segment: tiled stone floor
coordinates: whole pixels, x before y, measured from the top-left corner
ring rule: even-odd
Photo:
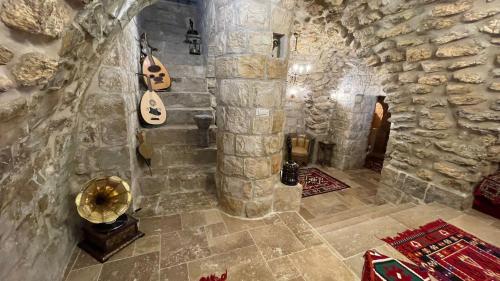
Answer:
[[[379,175],[368,170],[357,170],[344,172],[328,168],[329,173],[348,184],[352,188],[303,199],[300,214],[293,212],[279,214],[260,220],[240,220],[226,215],[213,208],[199,211],[163,216],[140,217],[140,228],[146,235],[116,255],[108,262],[100,264],[82,251],[76,249],[69,263],[65,281],[72,281],[197,281],[201,276],[228,271],[229,280],[296,281],[342,281],[359,280],[363,262],[363,254],[367,249],[374,248],[388,255],[403,259],[403,256],[379,239],[406,229],[418,226],[435,219],[441,218],[493,244],[500,245],[500,221],[472,210],[461,212],[437,204],[421,205],[406,204],[397,206],[389,204],[375,205],[374,198]]]

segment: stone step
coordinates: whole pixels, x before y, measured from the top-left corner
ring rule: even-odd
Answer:
[[[154,152],[151,167],[154,173],[155,174],[170,168],[179,167],[198,165],[211,165],[215,166],[217,150],[215,144],[208,147],[201,147],[190,145],[157,145],[159,144],[153,146]],[[143,171],[147,172],[148,168],[143,166]]]
[[[140,18],[140,23],[142,27],[150,32],[166,30],[173,28],[183,29],[185,33],[188,29],[188,23],[185,19],[189,17],[196,19],[197,15],[196,7],[192,5],[176,5],[171,3],[163,4],[159,1],[153,5],[145,8],[141,11]]]
[[[186,77],[195,78],[206,78],[206,70],[205,66],[197,65],[171,65],[169,68],[169,73],[171,77],[178,78]]]
[[[316,228],[319,233],[326,233],[357,224],[362,223],[368,220],[386,216],[395,212],[408,209],[414,207],[415,205],[411,203],[406,204],[398,205],[384,204],[372,207],[368,213],[361,214],[348,218],[334,222],[335,223],[326,224]]]
[[[184,43],[185,38],[184,35],[158,35],[158,37],[153,40],[149,40],[152,47],[159,49],[152,54],[156,57],[160,57],[159,54],[166,52],[174,54],[187,55],[189,54],[189,44]],[[164,62],[162,61],[163,64],[167,66],[169,71],[174,64],[166,61]]]
[[[207,107],[205,108],[211,107],[211,95],[207,92],[158,92],[166,108],[178,108],[199,107]]]
[[[348,219],[355,217],[360,216],[372,211],[375,205],[369,204],[370,205],[365,205],[339,212],[326,216],[315,218],[309,221],[313,227],[319,227]]]
[[[215,145],[210,146],[205,148],[189,146],[167,146],[162,152],[162,162],[164,166],[173,167],[177,166],[190,165],[200,165],[215,164],[217,156],[217,149]]]
[[[167,126],[145,129],[146,137],[147,141],[153,145],[158,145],[162,146],[169,145],[191,145],[196,146],[199,140],[199,136],[198,129],[196,125],[167,125]],[[215,144],[216,138],[216,134],[217,128],[214,124],[210,128],[210,142]]]
[[[134,215],[140,218],[154,216],[169,215],[213,208],[217,206],[217,201],[215,191],[211,192],[205,191],[194,191],[192,192],[188,192],[168,194],[162,194],[147,196],[140,196],[138,197],[134,206],[136,209],[140,208],[141,210]]]
[[[166,46],[160,46],[165,42],[171,42],[175,45],[176,44],[183,44],[187,46],[188,44],[182,43],[185,39],[186,29],[183,27],[179,27],[171,26],[167,29],[163,29],[157,30],[162,27],[157,27],[158,23],[155,24],[151,22],[146,22],[143,29],[147,32],[148,37],[148,41],[152,47],[156,48],[160,51],[164,51]]]
[[[181,53],[174,52],[170,52],[167,50],[161,50],[160,52],[156,52],[156,55],[164,65],[168,68],[173,65],[196,65],[200,66],[204,65],[204,60],[203,56],[199,55],[190,55],[186,46],[186,51]]]
[[[195,115],[204,114],[213,115],[215,111],[211,108],[205,107],[207,108],[167,108],[167,121],[165,125],[169,125],[190,124],[195,124],[194,117]],[[211,123],[214,124],[214,122]]]
[[[170,88],[168,92],[208,92],[208,88],[207,81],[205,78],[189,78],[183,77],[185,78],[172,78],[172,83]]]
[[[196,165],[188,165],[186,166],[169,168],[163,172],[154,174],[151,177],[149,174],[138,178],[138,182],[141,194],[141,195],[148,196],[160,194],[171,194],[198,191],[206,191],[213,192],[215,189],[215,166],[213,165],[208,166]]]

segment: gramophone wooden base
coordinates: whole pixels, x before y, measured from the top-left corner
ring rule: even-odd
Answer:
[[[82,228],[84,240],[79,243],[78,246],[102,263],[108,260],[112,256],[145,234],[138,230],[137,220],[131,216],[127,216],[127,220],[123,225],[116,229],[106,232],[99,232],[95,227],[95,225],[85,222]]]

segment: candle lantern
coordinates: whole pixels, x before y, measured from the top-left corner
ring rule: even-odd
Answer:
[[[189,53],[193,55],[200,55],[201,53],[201,49],[200,47],[201,45],[198,39],[192,39],[190,43],[189,44]]]
[[[196,55],[200,55],[201,53],[201,37],[198,32],[198,31],[194,29],[194,21],[191,19],[189,19],[189,28],[186,34],[186,38],[184,42],[188,44],[189,44],[189,54]]]
[[[283,168],[281,174],[281,182],[286,185],[293,186],[294,186],[298,183],[299,171],[299,165],[295,162],[292,159],[291,154],[292,148],[292,144],[291,137],[287,136],[286,142],[287,150],[287,161],[284,163]]]

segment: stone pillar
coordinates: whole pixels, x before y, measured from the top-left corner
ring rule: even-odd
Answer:
[[[244,217],[261,217],[273,211],[273,196],[275,187],[279,181],[279,176],[282,160],[284,114],[283,107],[287,69],[288,51],[287,46],[292,20],[293,1],[244,0],[228,1],[220,1],[214,2],[216,14],[216,29],[214,42],[211,48],[215,48],[216,57],[217,99],[218,152],[217,169],[217,190],[220,207],[229,214]],[[277,58],[272,56],[273,33],[282,34],[282,55]]]

